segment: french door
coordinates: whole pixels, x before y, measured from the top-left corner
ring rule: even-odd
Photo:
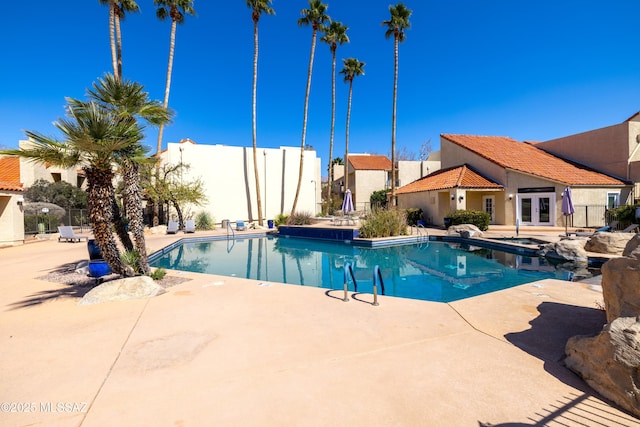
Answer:
[[[520,220],[520,223],[524,225],[554,225],[555,199],[555,193],[533,193],[529,194],[518,194],[518,209],[517,216]]]

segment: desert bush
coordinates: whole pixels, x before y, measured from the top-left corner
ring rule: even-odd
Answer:
[[[288,223],[289,215],[283,214],[278,214],[275,219],[274,221],[274,225],[277,227],[281,225],[285,225]]]
[[[208,212],[202,211],[196,215],[195,220],[195,226],[197,230],[211,230],[215,228],[215,219]]]
[[[291,214],[288,219],[287,224],[290,225],[309,225],[314,223],[314,219],[313,215],[309,212],[304,211],[300,211]]]
[[[359,236],[365,238],[371,238],[395,236],[407,234],[407,215],[405,211],[401,210],[396,210],[376,209],[369,214],[366,220],[363,220],[360,227]]]
[[[458,210],[449,214],[448,217],[451,218],[451,225],[470,224],[474,225],[482,231],[486,231],[488,229],[490,222],[490,215],[487,213],[482,211],[466,210]]]
[[[130,251],[125,251],[121,253],[120,257],[122,261],[125,265],[130,266],[136,273],[140,273],[140,262],[142,258],[140,252],[136,250],[132,250]]]
[[[160,268],[155,269],[151,274],[150,277],[154,280],[161,280],[165,277],[166,273],[167,273],[165,269],[160,267]]]
[[[606,213],[608,220],[607,222],[611,222],[611,220],[615,220],[619,221],[622,228],[626,228],[626,226],[636,222],[635,216],[637,205],[624,205],[616,208],[608,209]]]

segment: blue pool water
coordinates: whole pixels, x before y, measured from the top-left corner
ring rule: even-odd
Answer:
[[[185,242],[159,256],[152,257],[151,265],[155,267],[299,285],[341,290],[344,283],[344,265],[349,262],[353,267],[358,292],[373,293],[373,268],[378,264],[384,281],[385,295],[440,302],[450,302],[548,278],[567,280],[570,276],[569,272],[556,269],[543,258],[531,257],[496,250],[473,247],[469,250],[461,249],[456,243],[435,241],[378,248],[368,248],[337,242],[295,238],[262,237],[236,240],[218,240]],[[349,281],[349,290],[354,291],[353,283]]]

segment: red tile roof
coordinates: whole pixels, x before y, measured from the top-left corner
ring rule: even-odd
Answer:
[[[2,157],[0,160],[0,190],[7,191],[25,191],[20,181],[20,161],[18,157]]]
[[[588,168],[584,166],[574,164],[546,152],[533,145],[520,142],[508,137],[441,134],[442,137],[504,168],[513,170],[565,184],[577,186],[582,185],[617,186],[626,185],[625,182]]]
[[[351,155],[347,158],[349,162],[355,170],[391,170],[391,160],[387,157],[383,155]]]
[[[403,194],[426,191],[434,191],[453,188],[478,189],[489,189],[494,190],[503,188],[503,186],[484,177],[467,165],[463,165],[437,171],[404,186],[397,190],[396,194]]]

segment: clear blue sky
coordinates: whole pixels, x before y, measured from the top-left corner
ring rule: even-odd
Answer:
[[[531,1],[439,1],[409,0],[404,3],[413,11],[405,42],[400,45],[397,146],[417,153],[422,143],[430,139],[434,150],[438,149],[440,133],[460,133],[509,136],[519,140],[540,141],[619,123],[640,110],[640,59],[637,42],[640,2],[630,0],[596,1],[553,0]],[[3,42],[3,60],[0,69],[0,147],[13,148],[24,135],[24,129],[55,135],[51,122],[64,114],[65,96],[83,98],[86,87],[111,68],[107,8],[95,0],[70,0],[62,3],[36,0],[13,3],[0,29]],[[170,106],[178,113],[174,123],[165,130],[164,145],[188,137],[201,144],[251,145],[251,97],[253,44],[252,21],[245,1],[195,0],[197,14],[178,27]],[[260,48],[258,94],[258,147],[299,146],[301,141],[304,95],[312,29],[296,25],[302,8],[308,7],[307,0],[274,0],[275,16],[263,16],[260,22]],[[393,69],[393,41],[385,39],[381,22],[389,17],[390,0],[328,0],[328,15],[348,26],[351,42],[338,48],[338,71],[343,58],[354,57],[366,62],[365,75],[355,80],[350,138],[350,152],[390,153]],[[138,0],[142,13],[127,16],[123,25],[124,77],[141,82],[154,98],[162,101],[167,63],[170,23],[157,21],[152,0]],[[327,44],[317,43],[309,112],[307,143],[315,147],[325,166],[328,158],[331,96],[330,87],[331,57]],[[334,156],[343,156],[348,87],[338,74],[336,129]],[[148,129],[146,143],[155,152],[157,131]]]

